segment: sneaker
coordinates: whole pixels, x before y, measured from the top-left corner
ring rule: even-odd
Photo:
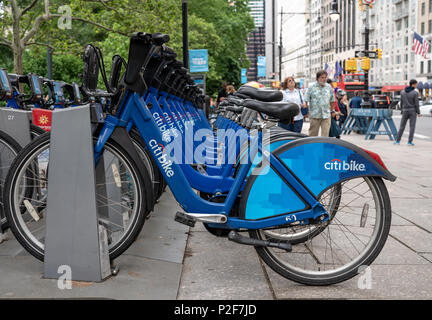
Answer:
[[[411,142],[408,142],[408,146],[414,146],[416,145]]]
[[[400,145],[400,142],[396,141],[395,140],[394,145]]]

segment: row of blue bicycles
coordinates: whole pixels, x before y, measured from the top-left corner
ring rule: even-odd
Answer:
[[[290,132],[277,126],[279,122],[289,123],[299,111],[298,105],[282,102],[282,92],[243,86],[219,106],[216,122],[210,124],[203,111],[204,97],[174,52],[167,44],[169,36],[162,34],[135,33],[131,36],[128,59],[114,55],[110,76],[106,76],[102,55],[98,47],[88,46],[84,55],[83,85],[54,82],[32,74],[25,76],[9,75],[2,69],[0,98],[11,108],[26,109],[40,108],[51,109],[90,105],[94,142],[94,161],[97,174],[96,189],[99,221],[108,231],[110,259],[114,259],[123,253],[135,240],[167,185],[181,208],[173,218],[180,223],[193,227],[198,222],[203,224],[209,232],[239,244],[254,246],[262,261],[285,278],[307,285],[330,285],[352,278],[373,262],[383,247],[388,236],[391,220],[391,205],[384,179],[392,181],[396,179],[387,169],[378,155],[338,139],[311,137]],[[10,137],[0,131],[1,170],[0,182],[3,229],[9,228],[23,247],[37,259],[44,260],[45,216],[48,185],[50,134],[32,126],[32,142],[22,148]],[[97,88],[99,72],[106,87],[103,91]]]

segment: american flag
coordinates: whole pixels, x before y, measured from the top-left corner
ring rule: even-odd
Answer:
[[[429,46],[430,46],[429,42],[421,37],[418,33],[414,32],[414,36],[413,43],[412,51],[416,53],[416,54],[420,54],[422,56],[426,59],[427,59],[427,55],[429,50]]]

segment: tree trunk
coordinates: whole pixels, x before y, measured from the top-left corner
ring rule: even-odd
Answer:
[[[19,74],[23,74],[23,48],[20,47],[22,46],[15,46],[14,44],[13,49],[14,67],[14,73]]]
[[[13,37],[12,42],[12,46],[14,62],[14,72],[17,74],[22,74],[23,70],[23,45],[21,44],[20,29],[20,12],[18,7],[15,1],[11,1],[12,23],[12,31]]]

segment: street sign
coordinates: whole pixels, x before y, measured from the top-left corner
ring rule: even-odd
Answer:
[[[241,84],[243,84],[247,83],[247,69],[243,68],[241,70]]]
[[[368,58],[373,59],[377,59],[378,57],[378,55],[376,51],[369,51],[368,54]]]
[[[355,57],[358,58],[362,58],[367,57],[371,59],[376,59],[378,58],[378,54],[377,51],[355,51]]]
[[[189,55],[190,71],[191,73],[196,72],[207,72],[209,71],[208,66],[208,50],[206,49],[202,49],[200,50],[189,50]]]
[[[204,95],[206,94],[206,75],[204,74],[198,74],[194,73],[196,74],[191,74],[191,76],[195,83],[201,90]]]
[[[257,76],[260,77],[266,77],[266,57],[264,56],[258,56],[257,59]]]

